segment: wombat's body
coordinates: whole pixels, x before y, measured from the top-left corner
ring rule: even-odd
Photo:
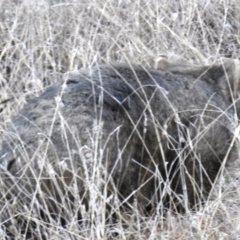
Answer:
[[[120,199],[128,199],[127,203],[132,203],[133,197],[137,199],[139,205],[144,208],[159,203],[169,205],[169,201],[184,206],[193,206],[203,200],[209,192],[225,157],[234,158],[234,149],[227,155],[233,137],[234,125],[234,111],[231,105],[231,100],[225,96],[216,79],[209,79],[197,80],[193,74],[170,71],[145,69],[141,66],[115,64],[97,66],[90,69],[80,70],[79,74],[69,77],[67,81],[59,82],[47,89],[43,94],[29,102],[14,119],[2,147],[1,165],[19,182],[15,185],[21,186],[22,195],[28,198],[34,193],[46,199],[51,198],[58,200],[67,193],[74,199],[76,193],[71,192],[71,186],[77,186],[79,197],[88,201],[86,191],[92,178],[98,176],[104,178],[104,186],[108,187],[108,195],[117,189]]]

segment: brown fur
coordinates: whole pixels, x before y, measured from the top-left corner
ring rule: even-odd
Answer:
[[[121,200],[127,199],[130,204],[136,199],[140,208],[146,209],[150,206],[155,206],[159,203],[163,206],[195,207],[208,196],[223,161],[227,156],[230,160],[235,158],[236,151],[234,146],[229,157],[227,155],[233,137],[234,125],[234,108],[230,107],[233,101],[226,92],[225,86],[228,86],[228,79],[234,93],[237,82],[230,62],[222,65],[204,66],[180,66],[169,63],[160,70],[146,69],[140,66],[119,64],[103,65],[84,70],[80,70],[78,74],[71,76],[65,81],[59,82],[48,88],[43,94],[29,102],[14,119],[2,145],[1,164],[7,174],[18,180],[12,191],[16,191],[23,198],[30,202],[34,193],[43,201],[43,197],[54,213],[56,206],[51,202],[61,202],[61,195],[69,196],[72,200],[80,198],[84,202],[88,202],[88,193],[87,189],[94,176],[106,178],[104,184],[98,187],[108,187],[108,195],[112,194],[116,189]],[[74,194],[74,185],[78,189]],[[10,185],[16,180],[9,180]]]

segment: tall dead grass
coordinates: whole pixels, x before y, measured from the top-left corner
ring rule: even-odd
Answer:
[[[240,50],[240,6],[238,2],[233,0],[208,1],[196,0],[158,0],[143,1],[117,0],[89,1],[41,0],[37,1],[31,0],[1,0],[0,6],[0,134],[3,134],[11,117],[19,110],[29,98],[39,95],[47,86],[57,81],[66,73],[98,63],[113,62],[129,62],[154,67],[154,60],[162,55],[181,59],[185,59],[195,63],[211,63],[221,57],[238,58]],[[135,209],[131,214],[124,216],[119,216],[118,221],[110,224],[105,221],[104,208],[108,199],[104,198],[96,198],[97,193],[92,189],[92,200],[91,209],[87,212],[80,203],[74,211],[68,208],[67,199],[65,207],[68,223],[63,227],[60,219],[51,219],[47,222],[39,220],[39,214],[38,209],[32,209],[19,202],[17,196],[13,196],[11,203],[7,199],[3,199],[4,205],[0,211],[0,215],[8,214],[11,224],[11,231],[14,235],[13,239],[215,239],[240,239],[240,205],[239,178],[225,171],[206,205],[198,212],[185,215],[179,215],[169,212],[165,216],[156,214],[149,217],[143,216]],[[34,221],[35,225],[29,225],[33,230],[31,236],[27,227],[17,224],[17,219],[23,217]],[[0,228],[0,239],[10,239],[2,222]],[[80,207],[84,220],[79,226],[76,213]],[[20,206],[23,211],[18,216],[14,215],[14,210]]]

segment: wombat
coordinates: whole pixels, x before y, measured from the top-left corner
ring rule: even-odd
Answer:
[[[178,209],[195,209],[207,198],[223,162],[235,160],[237,154],[236,147],[233,145],[236,107],[235,101],[238,77],[235,73],[235,64],[239,65],[239,61],[229,60],[221,64],[216,64],[211,66],[171,65],[171,62],[163,68],[154,70],[135,65],[125,64],[111,64],[101,65],[81,70],[76,74],[49,87],[40,96],[29,101],[13,120],[7,132],[2,145],[1,160],[1,167],[5,185],[10,187],[11,194],[18,194],[19,198],[28,203],[37,199],[53,212],[58,211],[63,197],[69,197],[72,203],[77,198],[89,207],[89,195],[93,186],[102,192],[107,188],[107,196],[117,192],[121,204],[131,206],[135,199],[139,208],[146,212],[156,206]]]

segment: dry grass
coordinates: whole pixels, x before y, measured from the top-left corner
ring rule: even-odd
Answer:
[[[209,1],[171,0],[150,1],[110,0],[77,1],[53,0],[5,0],[0,2],[0,129],[0,136],[6,131],[7,124],[11,118],[24,104],[31,97],[39,95],[46,87],[63,77],[64,73],[92,65],[96,63],[113,62],[130,62],[153,67],[155,59],[162,55],[185,59],[195,63],[211,63],[221,57],[238,58],[240,50],[240,4],[234,0]],[[104,213],[106,201],[111,201],[114,205],[119,206],[117,200],[113,199],[100,198],[97,192],[91,188],[91,202],[89,211],[84,211],[84,205],[74,206],[75,210],[69,208],[67,199],[64,206],[67,222],[64,228],[59,218],[51,219],[47,222],[41,221],[38,217],[38,209],[31,209],[18,201],[18,197],[14,196],[12,202],[6,201],[4,207],[0,211],[1,216],[6,215],[10,216],[11,230],[14,234],[14,239],[205,239],[213,240],[222,239],[240,239],[240,202],[239,181],[236,174],[224,173],[206,205],[199,212],[180,215],[169,212],[164,215],[157,214],[147,217],[140,214],[136,209],[129,215],[119,217],[118,221],[114,225],[106,222]],[[26,226],[19,226],[16,221],[23,217],[34,222],[33,236],[25,231]],[[8,239],[5,227],[1,223],[0,228],[0,239]],[[84,220],[80,228],[76,213],[80,207]],[[22,213],[16,216],[14,210],[21,205]],[[96,178],[96,185],[101,186],[102,182]]]

